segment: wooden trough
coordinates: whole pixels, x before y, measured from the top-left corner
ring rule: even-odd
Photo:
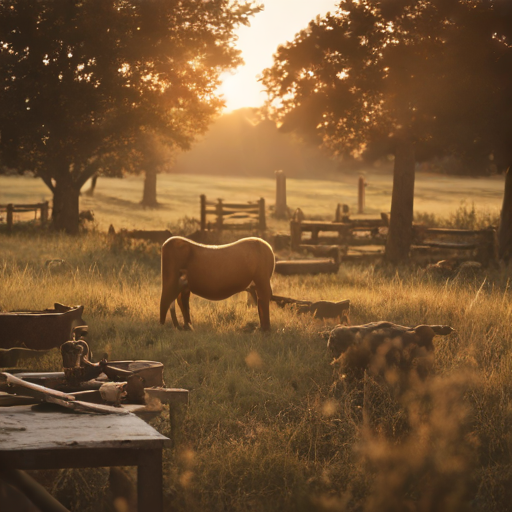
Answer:
[[[44,350],[58,347],[72,338],[73,330],[77,327],[86,325],[82,317],[84,306],[67,306],[55,302],[54,308],[40,311],[22,311],[0,312],[0,348],[8,349],[14,347],[22,347],[37,350]]]

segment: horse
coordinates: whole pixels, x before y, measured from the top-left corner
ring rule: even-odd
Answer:
[[[180,328],[174,311],[176,299],[182,312],[185,329],[191,330],[192,326],[190,317],[189,298],[192,293],[209,300],[223,300],[237,293],[244,291],[253,283],[256,291],[259,317],[261,330],[266,331],[270,330],[270,320],[269,305],[272,294],[270,280],[274,271],[275,259],[271,246],[263,240],[255,237],[245,238],[229,244],[216,246],[207,246],[179,236],[173,236],[163,243],[161,253],[162,288],[160,306],[160,324],[165,324],[167,312],[171,307],[171,315],[174,326]]]

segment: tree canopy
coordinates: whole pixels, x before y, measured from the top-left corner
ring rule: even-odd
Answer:
[[[252,3],[226,0],[7,0],[0,3],[0,163],[20,171],[31,170],[43,179],[54,194],[53,217],[56,228],[75,233],[78,227],[78,195],[81,187],[98,170],[111,175],[120,175],[126,170],[135,171],[148,159],[141,150],[150,135],[169,148],[188,149],[196,134],[204,132],[223,104],[215,93],[221,72],[235,67],[241,63],[234,30],[239,24],[247,24],[250,16],[258,10]]]
[[[488,158],[492,153],[500,164],[509,165],[512,161],[512,152],[509,145],[512,102],[509,92],[512,84],[511,5],[506,0],[343,0],[335,13],[314,20],[290,42],[277,49],[273,66],[263,72],[263,82],[269,94],[268,111],[285,129],[315,135],[334,153],[360,155],[370,151],[378,154],[395,153],[395,177],[387,251],[395,261],[406,258],[411,243],[415,161],[435,155],[456,154],[470,158]]]

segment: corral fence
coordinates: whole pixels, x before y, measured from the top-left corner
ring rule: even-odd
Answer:
[[[261,197],[258,201],[243,203],[228,203],[219,198],[216,202],[207,201],[206,195],[200,195],[200,227],[201,231],[210,230],[256,230],[263,233],[266,229],[265,204],[265,199]],[[214,221],[209,220],[213,215]]]
[[[345,253],[343,259],[347,261],[368,260],[379,258],[383,256],[386,243],[389,224],[389,215],[383,212],[380,219],[350,219],[347,205],[338,205],[335,216],[335,221],[309,221],[296,216],[290,223],[291,246],[292,250],[308,250],[315,253],[322,247],[342,246]],[[481,230],[430,228],[423,225],[413,225],[413,244],[411,248],[411,257],[415,260],[431,261],[441,259],[455,258],[472,259],[486,265],[491,261],[496,259],[496,231],[493,227]],[[306,232],[309,236],[303,237]]]
[[[46,200],[45,202],[33,204],[12,204],[0,205],[0,212],[5,212],[6,216],[6,221],[7,227],[10,231],[12,228],[14,223],[15,213],[21,213],[34,212],[34,218],[37,219],[37,213],[39,212],[39,218],[42,224],[47,222],[49,218],[49,204]]]

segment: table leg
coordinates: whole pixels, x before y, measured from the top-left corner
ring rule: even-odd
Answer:
[[[163,486],[162,463],[162,449],[155,449],[153,450],[146,450],[141,455],[138,467],[137,489],[138,497],[138,512],[163,512]]]

